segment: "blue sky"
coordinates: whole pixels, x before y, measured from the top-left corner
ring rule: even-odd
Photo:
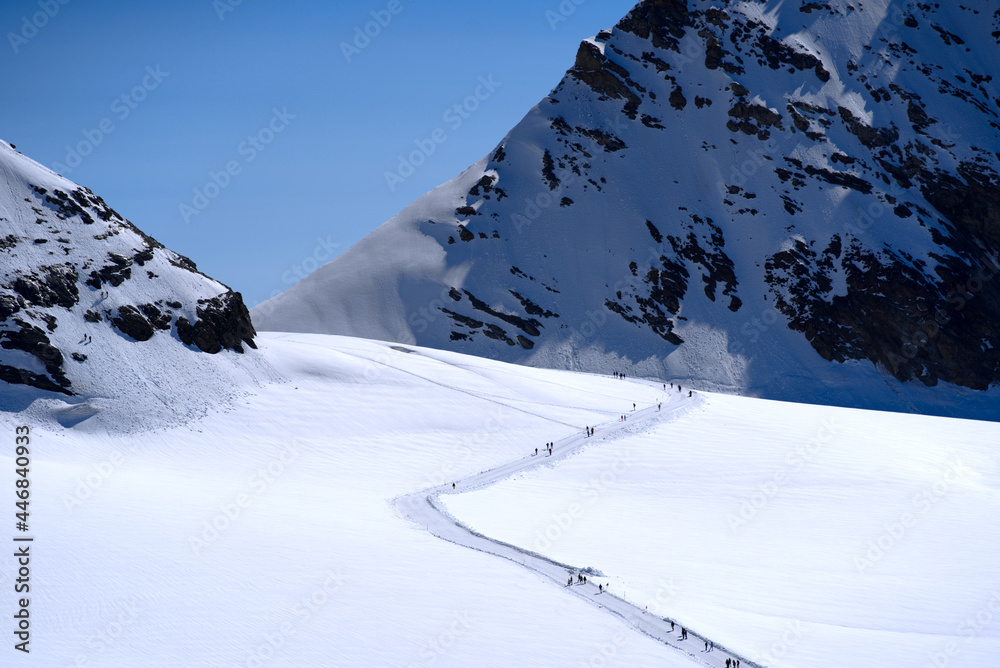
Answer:
[[[484,156],[556,84],[573,61],[579,41],[614,23],[632,7],[634,0],[510,0],[500,3],[417,0],[366,0],[266,3],[260,0],[178,0],[171,2],[56,0],[6,0],[0,4],[0,73],[5,87],[0,113],[0,136],[32,158],[91,189],[132,222],[174,250],[194,259],[202,270],[242,292],[251,306],[287,288],[305,272],[349,247],[416,198]],[[433,152],[406,178],[389,185],[384,173],[399,169],[399,158],[436,139]]]

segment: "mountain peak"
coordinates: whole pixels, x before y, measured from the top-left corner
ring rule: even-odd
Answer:
[[[0,170],[7,190],[0,198],[0,381],[5,383],[5,402],[18,410],[38,399],[52,407],[55,415],[69,406],[88,403],[94,412],[121,408],[121,401],[153,405],[152,413],[172,419],[159,400],[176,393],[190,395],[190,410],[197,412],[197,401],[185,387],[194,379],[219,374],[206,385],[224,393],[226,366],[253,368],[258,362],[215,361],[207,364],[194,358],[226,351],[238,355],[254,345],[255,332],[239,293],[202,274],[191,260],[169,250],[109,207],[102,198],[21,155],[11,145],[0,141]]]
[[[484,159],[450,182],[430,192],[342,256],[252,312],[258,327],[357,335],[444,348],[524,363],[600,371],[617,370],[679,380],[697,387],[776,398],[955,415],[1000,417],[986,398],[1000,378],[1000,293],[993,281],[1000,238],[1000,95],[995,77],[1000,10],[890,2],[690,2],[651,0],[638,3],[613,29],[583,42],[567,75]]]

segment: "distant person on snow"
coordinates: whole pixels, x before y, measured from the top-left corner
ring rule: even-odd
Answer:
[[[600,583],[599,586],[599,593],[603,593],[603,587]]]
[[[692,391],[690,389],[689,391],[689,397],[693,396],[692,395]]]

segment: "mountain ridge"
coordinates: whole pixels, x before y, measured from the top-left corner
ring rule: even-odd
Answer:
[[[100,413],[98,421],[116,430],[171,423],[204,413],[207,407],[189,391],[191,382],[200,382],[221,398],[233,394],[237,379],[273,377],[263,359],[241,359],[254,350],[256,333],[240,294],[200,272],[193,261],[168,249],[110,208],[101,197],[25,157],[6,142],[0,142],[0,166],[6,191],[0,197],[0,380],[3,384],[2,410],[29,410],[39,421],[74,426]]]
[[[988,407],[1000,368],[1000,291],[992,281],[1000,236],[999,91],[991,73],[999,59],[1000,11],[887,2],[726,3],[646,0],[611,29],[583,42],[564,79],[484,158],[454,179],[423,196],[364,240],[284,293],[251,310],[258,328],[345,334],[444,348],[523,363],[595,371],[617,370],[684,381],[702,388],[774,398],[998,419],[1000,411]]]

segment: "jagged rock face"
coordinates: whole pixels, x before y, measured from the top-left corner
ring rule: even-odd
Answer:
[[[254,347],[255,333],[240,295],[200,273],[191,261],[170,251],[132,225],[90,191],[57,176],[0,142],[0,166],[9,195],[0,200],[0,379],[8,384],[23,385],[68,396],[80,393],[102,394],[102,388],[121,381],[106,360],[113,357],[126,366],[132,359],[170,357],[172,347],[180,357],[227,349],[242,353],[244,344]],[[93,358],[94,345],[103,348],[102,362]],[[146,353],[130,348],[135,344],[152,346]]]
[[[995,7],[849,0],[744,2],[648,0],[640,3],[612,29],[582,43],[567,75],[485,160],[429,194],[313,276],[253,311],[259,327],[353,334],[441,347],[522,362],[605,371],[627,369],[760,396],[878,407],[925,407],[939,396],[964,397],[962,388],[986,390],[1000,381],[1000,292],[994,280],[1000,249],[1000,85],[1000,10]],[[852,382],[881,385],[883,394],[860,397]]]

